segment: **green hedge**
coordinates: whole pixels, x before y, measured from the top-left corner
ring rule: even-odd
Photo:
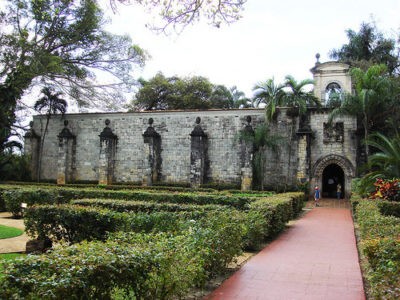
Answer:
[[[34,206],[27,209],[24,216],[25,224],[25,230],[29,236],[41,239],[47,238],[54,242],[78,243],[84,240],[104,240],[108,233],[120,231],[146,232],[159,231],[177,231],[187,219],[198,218],[202,215],[198,212],[191,212],[184,214],[179,214],[167,212],[141,213],[122,213],[110,210],[93,207],[83,207],[72,205],[63,205],[55,206],[47,205],[45,206]]]
[[[21,203],[27,203],[28,205],[39,204],[52,204],[69,203],[72,199],[95,198],[103,198],[123,200],[130,200],[156,202],[160,203],[167,202],[181,204],[194,204],[203,205],[210,204],[230,206],[243,209],[252,201],[251,198],[231,195],[218,194],[184,193],[175,192],[168,193],[156,191],[132,190],[115,190],[93,189],[88,188],[83,189],[62,187],[30,187],[22,186],[18,187],[14,186],[10,188],[6,186],[0,186],[5,203],[7,211],[11,211],[14,217],[21,217]]]
[[[171,212],[190,211],[202,211],[218,209],[222,206],[218,205],[198,205],[186,204],[164,203],[149,202],[139,201],[117,200],[109,199],[81,199],[77,200],[73,200],[71,204],[83,206],[92,206],[104,208],[120,212],[144,212],[167,211]]]
[[[190,221],[185,229],[177,235],[162,233],[147,235],[121,232],[111,235],[105,243],[97,241],[78,244],[68,247],[54,249],[51,253],[40,256],[31,256],[21,261],[16,261],[5,266],[4,276],[0,281],[0,298],[9,299],[108,299],[117,294],[129,299],[171,299],[182,298],[190,287],[201,286],[205,279],[221,273],[233,258],[241,254],[241,241],[244,231],[241,212],[213,212],[204,218]]]
[[[173,237],[159,235],[151,242],[137,238],[134,244],[129,243],[118,240],[104,242],[86,242],[68,247],[57,249],[45,255],[37,256],[30,256],[5,265],[4,277],[0,281],[0,299],[111,299],[117,295],[125,299],[170,299],[174,296],[178,298],[183,296],[189,288],[196,284],[198,279],[204,272],[199,255],[191,245],[192,241],[181,236]]]
[[[386,216],[381,213],[380,208],[382,202],[378,200],[359,200],[356,212],[356,219],[358,224],[360,235],[360,249],[369,262],[366,266],[367,272],[367,279],[371,287],[371,297],[375,299],[400,299],[400,219],[393,216]]]
[[[400,218],[400,202],[386,201],[379,201],[378,204],[379,209],[381,213],[382,214],[386,216],[393,216],[399,218]]]

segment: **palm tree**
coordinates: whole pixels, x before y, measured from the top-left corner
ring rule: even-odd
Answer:
[[[259,181],[261,190],[265,189],[264,188],[264,178],[265,156],[265,152],[268,147],[275,152],[278,150],[278,146],[283,137],[271,134],[268,124],[263,123],[256,127],[254,133],[254,141],[255,151],[253,159],[253,164],[255,172],[256,177]]]
[[[286,75],[284,86],[289,89],[285,92],[284,104],[290,107],[298,109],[299,115],[303,115],[306,113],[308,106],[319,106],[320,104],[319,100],[314,96],[312,91],[306,91],[305,88],[310,85],[314,85],[314,81],[310,79],[306,79],[299,82],[296,81],[292,75]]]
[[[369,156],[369,158],[366,166],[370,171],[364,175],[359,184],[359,191],[362,195],[368,193],[374,190],[373,185],[377,178],[386,179],[400,178],[400,135],[396,134],[392,139],[380,133],[372,133],[365,142],[378,151]]]
[[[357,117],[361,124],[364,132],[364,140],[365,142],[368,138],[370,130],[374,128],[377,122],[381,122],[383,117],[383,113],[388,113],[386,107],[391,104],[391,99],[390,95],[391,91],[391,81],[387,74],[387,67],[383,64],[371,66],[366,72],[358,68],[351,69],[351,74],[354,80],[355,94],[353,95],[347,95],[340,106],[332,110],[329,116],[330,123],[336,116],[345,115],[352,115]],[[370,153],[368,143],[365,143],[365,153],[368,161],[369,153]]]
[[[255,106],[258,107],[262,103],[266,104],[265,108],[267,120],[271,121],[275,115],[276,109],[278,106],[282,105],[284,95],[285,95],[283,90],[284,86],[280,84],[276,85],[273,78],[263,82],[261,82],[255,85],[253,89],[254,93],[254,98]]]
[[[34,109],[39,112],[45,111],[46,118],[46,122],[44,131],[41,139],[39,157],[37,175],[38,181],[40,181],[41,168],[44,142],[47,132],[50,119],[53,114],[61,113],[63,115],[65,114],[67,107],[67,101],[59,97],[64,93],[55,91],[50,87],[45,87],[40,91],[44,96],[37,100],[34,105]]]
[[[373,172],[369,173],[384,179],[400,178],[400,135],[396,135],[395,137],[391,139],[382,134],[377,132],[370,135],[366,142],[369,145],[379,150],[370,156],[368,162],[369,168]]]

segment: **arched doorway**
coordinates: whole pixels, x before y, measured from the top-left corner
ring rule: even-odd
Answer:
[[[351,181],[355,174],[355,169],[352,163],[348,159],[344,157],[339,155],[332,154],[321,158],[316,161],[312,168],[312,173],[310,191],[310,197],[312,197],[314,191],[314,185],[319,185],[321,189],[323,197],[336,197],[336,188],[338,182],[342,185],[342,197],[347,199],[350,197],[351,189]],[[329,183],[329,179],[335,180],[335,177],[337,177],[337,182]]]
[[[332,163],[324,168],[322,175],[322,195],[323,197],[332,198],[336,198],[337,196],[337,187],[339,183],[341,186],[341,190],[345,190],[345,186],[344,173],[343,169],[341,167],[334,163]]]

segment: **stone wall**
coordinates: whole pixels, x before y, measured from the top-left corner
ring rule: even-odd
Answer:
[[[62,118],[58,116],[52,117],[45,139],[40,179],[45,180],[55,180],[71,182],[128,183],[139,183],[147,185],[157,182],[187,184],[198,186],[204,183],[220,183],[241,185],[243,189],[250,189],[253,175],[251,166],[252,146],[241,141],[240,132],[245,129],[250,131],[265,121],[265,112],[261,109],[235,110],[179,111],[120,113],[67,114]],[[298,117],[288,114],[288,108],[280,108],[276,119],[270,124],[271,134],[279,140],[277,149],[267,147],[265,151],[266,163],[264,167],[264,186],[268,189],[289,189],[301,182],[309,181],[313,184],[321,182],[323,168],[330,164],[337,164],[345,173],[345,186],[348,191],[351,180],[355,175],[357,138],[355,137],[356,121],[351,117],[341,117],[334,120],[332,125],[328,125],[328,109],[311,110],[310,114],[300,122]],[[26,138],[26,151],[33,156],[32,168],[37,170],[38,147],[46,121],[44,116],[34,116],[33,126]],[[66,136],[60,133],[69,131]]]
[[[59,140],[58,136],[64,127],[64,119],[68,121],[68,128],[75,137],[76,141],[76,148],[74,160],[76,170],[74,176],[74,181],[95,181],[99,179],[100,134],[106,126],[104,121],[109,120],[108,126],[117,137],[114,161],[114,182],[143,182],[148,174],[148,145],[144,141],[143,134],[149,126],[149,118],[153,119],[152,127],[160,136],[160,153],[161,159],[159,180],[163,182],[186,183],[190,182],[191,160],[191,133],[196,125],[196,118],[200,117],[200,126],[207,135],[208,166],[206,177],[208,181],[240,184],[241,169],[239,132],[247,124],[246,117],[251,116],[253,124],[257,124],[264,120],[264,110],[231,110],[227,111],[191,111],[169,112],[72,114],[66,114],[62,120],[60,116],[54,116],[50,121],[49,129],[45,139],[41,179],[54,181],[57,177],[57,167]],[[35,132],[42,136],[46,118],[42,116],[35,116],[33,126]],[[27,151],[31,151],[31,147],[26,147]]]

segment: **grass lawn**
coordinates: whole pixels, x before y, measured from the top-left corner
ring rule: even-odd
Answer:
[[[0,239],[3,239],[15,237],[20,235],[23,234],[23,230],[17,228],[5,226],[4,225],[0,225]]]

